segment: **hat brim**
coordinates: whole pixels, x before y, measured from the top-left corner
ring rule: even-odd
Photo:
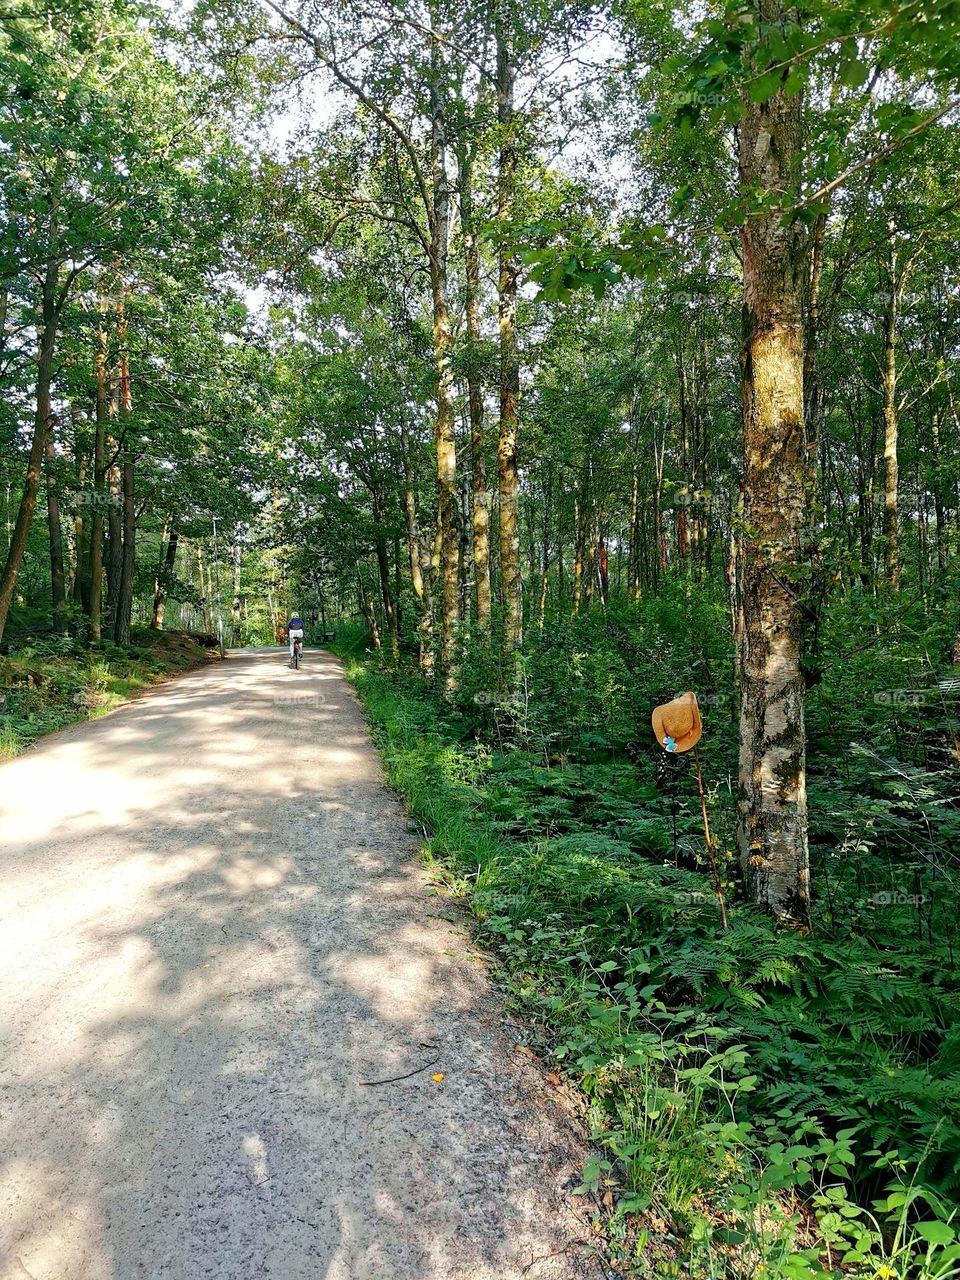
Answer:
[[[673,753],[683,753],[693,748],[700,741],[702,734],[702,722],[695,694],[692,701],[693,724],[688,733],[681,738],[674,739],[675,745]],[[655,735],[659,744],[664,747],[665,728],[662,713],[668,703],[653,709],[651,720]]]

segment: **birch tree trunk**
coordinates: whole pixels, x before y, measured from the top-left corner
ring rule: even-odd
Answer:
[[[437,463],[441,574],[441,631],[440,664],[446,690],[451,693],[457,683],[456,646],[459,623],[459,538],[457,524],[457,499],[454,379],[452,365],[453,340],[447,300],[447,265],[449,234],[449,188],[446,167],[446,127],[437,80],[440,72],[434,64],[434,82],[431,86],[431,150],[433,201],[430,211],[429,257],[433,308],[433,338],[437,375],[437,405],[435,428]]]
[[[896,350],[899,294],[901,286],[898,275],[895,227],[891,221],[888,272],[888,289],[884,314],[882,383],[884,436],[884,513],[885,565],[887,582],[892,590],[899,591],[901,582],[901,564],[899,540],[899,472],[898,441],[899,423],[897,399],[897,354]]]
[[[379,493],[372,489],[371,500],[374,526],[375,548],[382,599],[392,657],[395,664],[399,659],[399,648],[397,624],[391,583],[382,505]]]
[[[463,148],[460,160],[460,200],[464,261],[464,298],[468,364],[467,375],[472,467],[471,507],[472,553],[475,589],[476,624],[478,632],[487,637],[490,633],[492,600],[489,533],[490,501],[486,477],[484,409],[482,388],[478,365],[478,348],[481,336],[479,310],[480,262],[473,215],[472,176],[473,155]]]
[[[89,514],[81,506],[74,517],[74,560],[67,588],[71,600],[77,603],[85,613],[89,608],[90,522]],[[86,453],[86,442],[78,413],[74,410],[73,415],[75,467],[78,491],[84,496],[84,501],[90,505],[91,481],[88,472],[89,459]]]
[[[52,415],[46,434],[45,458],[49,561],[51,574],[51,594],[53,629],[58,634],[65,634],[67,629],[66,616],[66,592],[63,551],[63,539],[57,482],[56,451],[54,435],[54,421]]]
[[[804,687],[801,666],[801,617],[791,573],[801,558],[805,463],[803,381],[804,340],[801,301],[804,248],[800,225],[773,211],[749,216],[741,231],[744,283],[744,425],[743,662],[739,751],[738,842],[743,871],[757,903],[783,921],[802,926],[809,924],[809,873],[805,771]],[[764,104],[744,100],[744,116],[738,129],[740,191],[789,195],[799,178],[801,103],[799,95],[786,97],[781,89]],[[762,22],[776,25],[783,15],[781,0],[758,0]]]
[[[127,358],[125,354],[121,357],[120,374],[120,396],[121,412],[125,421],[123,433],[122,489],[123,537],[114,631],[114,643],[122,645],[129,644],[134,584],[136,527],[135,492],[135,467],[129,430],[129,421],[132,414],[132,399]]]
[[[122,521],[120,509],[122,503],[120,473],[114,461],[107,470],[107,518],[109,535],[108,546],[106,619],[106,632],[108,640],[115,642],[116,628],[122,571],[123,544],[122,539]],[[110,438],[109,445],[112,454],[116,456],[119,446]]]
[[[381,640],[373,600],[367,592],[365,587],[360,569],[358,567],[357,576],[360,610],[364,617],[368,627],[374,649],[379,651],[381,647]]]
[[[98,644],[101,639],[101,618],[103,583],[103,543],[104,525],[102,505],[104,495],[106,429],[108,413],[106,361],[107,357],[107,334],[101,329],[98,334],[98,343],[95,372],[95,419],[93,494],[93,512],[91,521],[89,611],[91,641]]]
[[[516,170],[516,150],[514,126],[514,85],[516,72],[509,41],[509,15],[501,0],[496,13],[497,112],[499,129],[499,148],[497,182],[497,214],[500,236],[498,286],[498,313],[500,348],[500,415],[498,447],[499,527],[499,548],[504,620],[503,648],[509,654],[520,644],[522,630],[522,594],[518,516],[517,422],[519,394],[519,354],[516,325],[518,263],[510,244],[510,223]]]
[[[432,599],[429,573],[424,573],[424,549],[420,538],[408,432],[406,426],[401,426],[401,444],[404,473],[404,505],[407,529],[408,553],[412,586],[420,615],[418,625],[419,665],[422,674],[428,676],[432,674],[434,665]]]

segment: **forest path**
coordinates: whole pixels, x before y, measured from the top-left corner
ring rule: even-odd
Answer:
[[[588,1234],[565,1192],[584,1153],[564,1097],[516,1045],[466,934],[440,916],[441,899],[428,897],[404,810],[386,787],[358,702],[331,656],[310,651],[297,673],[274,651],[246,651],[171,683],[103,719],[68,730],[0,769],[0,1272],[4,1280],[500,1280],[594,1276],[577,1243]],[[363,1086],[426,1067],[397,1083]]]

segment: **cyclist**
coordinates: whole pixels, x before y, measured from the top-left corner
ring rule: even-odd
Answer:
[[[288,621],[286,629],[290,650],[290,665],[293,666],[294,652],[294,641],[299,638],[302,642],[304,635],[304,623],[298,613],[294,612]]]

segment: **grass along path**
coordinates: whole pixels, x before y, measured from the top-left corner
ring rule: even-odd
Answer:
[[[607,1233],[625,1271],[640,1276],[855,1278],[889,1280],[960,1275],[950,1187],[957,1108],[950,1025],[957,992],[950,967],[903,937],[891,939],[884,954],[857,936],[819,937],[780,933],[750,908],[732,905],[730,931],[722,933],[705,874],[669,865],[664,856],[664,802],[627,761],[548,769],[535,754],[469,738],[456,711],[443,709],[415,679],[390,675],[346,651],[347,671],[368,712],[390,779],[426,832],[424,855],[438,882],[471,912],[479,937],[499,955],[502,982],[545,1056],[582,1090],[602,1156],[588,1163],[583,1189],[598,1192],[609,1210]]]
[[[131,646],[104,645],[97,649],[84,649],[69,638],[54,637],[31,641],[0,659],[0,760],[13,758],[45,735],[81,721],[98,718],[173,675],[205,665],[220,658],[216,649],[201,647],[192,636],[182,632],[159,632],[144,628],[134,630]]]

